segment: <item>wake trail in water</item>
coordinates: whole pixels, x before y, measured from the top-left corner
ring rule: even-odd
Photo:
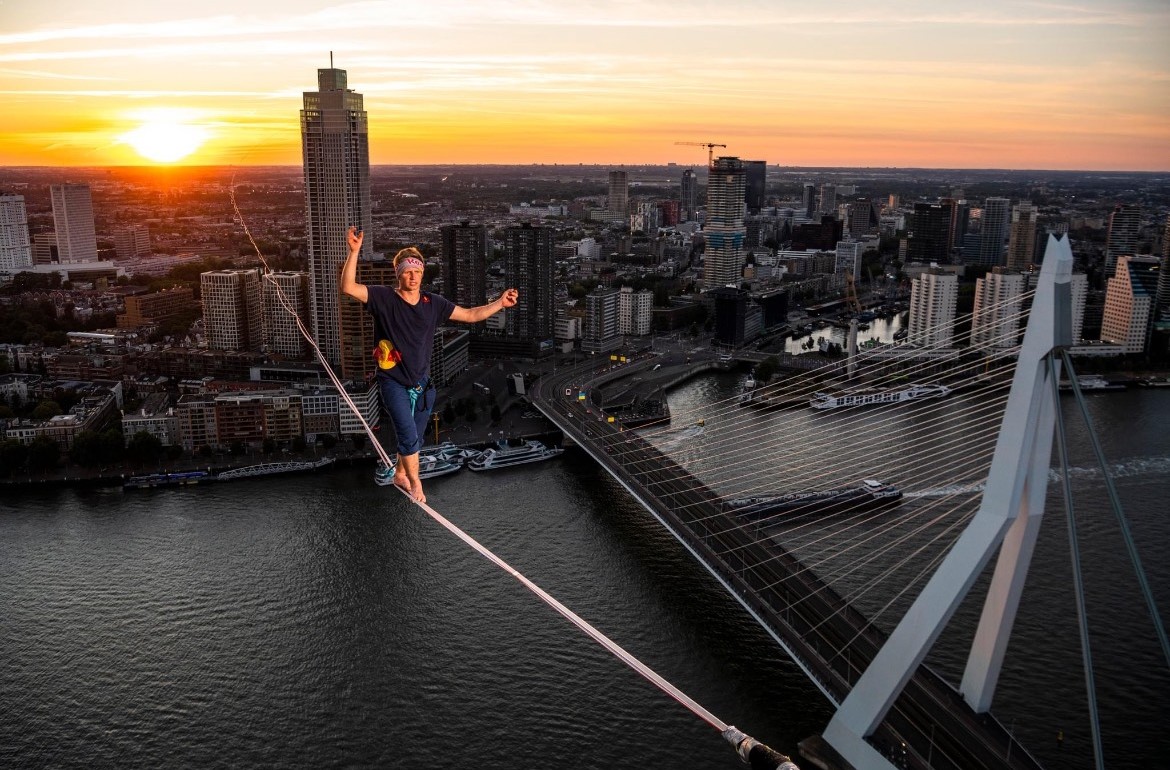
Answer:
[[[1133,457],[1111,464],[1108,468],[1109,475],[1115,479],[1149,476],[1165,476],[1170,474],[1170,456]],[[903,492],[905,498],[924,498],[981,493],[985,487],[985,482],[981,481],[976,483],[948,485],[921,490]],[[1070,479],[1090,482],[1103,480],[1104,475],[1100,467],[1079,467],[1073,466],[1068,471]],[[1057,483],[1062,478],[1059,469],[1049,468],[1049,483]]]

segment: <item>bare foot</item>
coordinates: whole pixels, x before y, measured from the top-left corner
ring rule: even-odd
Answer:
[[[420,503],[425,503],[426,499],[420,479],[413,479],[412,481],[410,493],[414,500]]]
[[[413,496],[411,482],[405,473],[400,474],[396,472],[393,477],[393,484],[397,487],[401,489],[409,495]]]

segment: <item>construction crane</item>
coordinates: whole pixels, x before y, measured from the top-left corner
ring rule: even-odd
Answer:
[[[850,273],[845,273],[846,289],[846,301],[851,310],[855,313],[860,313],[863,309],[858,297],[856,290],[854,276]]]
[[[706,142],[693,142],[679,141],[674,144],[679,145],[706,147],[708,150],[708,170],[713,166],[713,148],[715,147],[726,148],[726,144]]]

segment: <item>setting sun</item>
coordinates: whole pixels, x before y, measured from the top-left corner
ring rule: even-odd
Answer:
[[[171,113],[158,112],[146,117],[140,126],[121,135],[120,140],[129,145],[142,157],[158,163],[170,163],[178,161],[198,150],[208,138],[208,131],[201,126],[191,124],[186,117]]]

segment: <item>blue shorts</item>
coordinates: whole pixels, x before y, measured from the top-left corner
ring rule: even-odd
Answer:
[[[396,435],[397,451],[399,455],[410,455],[418,453],[423,444],[423,439],[436,397],[436,390],[428,384],[419,394],[412,410],[410,395],[411,389],[387,377],[379,377],[379,388],[383,409],[389,416]]]

